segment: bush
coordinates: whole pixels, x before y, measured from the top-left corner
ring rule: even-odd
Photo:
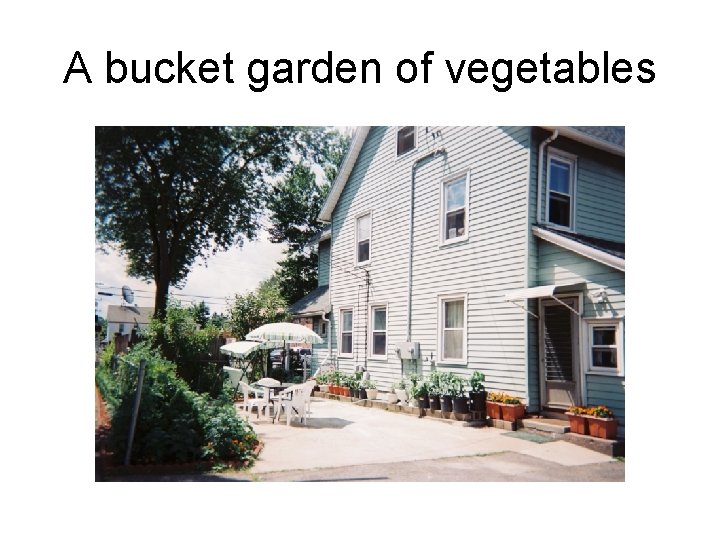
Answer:
[[[143,344],[132,349],[113,373],[105,364],[98,368],[96,379],[105,399],[109,405],[112,418],[109,442],[116,460],[121,461],[125,455],[136,390],[138,365],[143,358],[147,361],[142,394],[132,451],[132,463],[178,463],[219,459],[245,462],[253,459],[252,451],[257,444],[257,438],[251,427],[236,415],[232,402],[229,384],[224,385],[218,399],[212,399],[206,394],[196,394],[177,374],[175,364],[162,358],[158,352]]]

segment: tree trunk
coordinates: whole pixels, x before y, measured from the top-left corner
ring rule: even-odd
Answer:
[[[155,297],[155,306],[154,317],[161,320],[164,320],[166,315],[170,281],[168,258],[161,255],[159,267],[155,279],[156,288]]]

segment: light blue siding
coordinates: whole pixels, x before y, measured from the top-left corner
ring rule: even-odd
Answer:
[[[330,240],[326,240],[319,243],[318,250],[318,286],[329,285],[330,263],[330,250],[331,252]]]

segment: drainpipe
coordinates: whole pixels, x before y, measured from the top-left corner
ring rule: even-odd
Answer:
[[[424,156],[419,158],[413,163],[411,175],[410,198],[410,220],[409,249],[407,303],[407,320],[406,341],[411,342],[411,317],[412,301],[413,249],[414,227],[414,206],[415,184],[415,178],[416,172],[420,165],[427,161],[431,160],[438,156],[442,155],[446,156],[447,152],[445,148],[440,148]],[[401,371],[403,366],[401,358]]]
[[[556,129],[553,134],[541,143],[538,148],[538,159],[537,182],[536,221],[538,223],[542,223],[541,216],[542,173],[544,166],[544,150],[546,146],[552,142],[558,137],[559,131]]]

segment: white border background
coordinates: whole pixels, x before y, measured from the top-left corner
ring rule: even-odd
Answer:
[[[718,352],[707,339],[715,333],[714,298],[702,293],[716,281],[718,83],[714,16],[699,2],[521,2],[487,4],[446,0],[442,2],[273,2],[250,4],[235,2],[14,3],[5,7],[2,23],[3,183],[0,201],[3,259],[3,456],[6,529],[29,538],[52,532],[113,538],[179,533],[184,537],[276,535],[287,529],[314,536],[403,534],[445,539],[450,535],[532,537],[606,537],[599,523],[609,518],[612,535],[636,530],[668,537],[704,532],[713,511],[695,483],[717,480],[716,453],[706,434],[707,420],[684,415],[692,401],[714,407]],[[258,124],[627,125],[627,230],[628,258],[627,387],[628,457],[624,484],[351,484],[260,485],[236,484],[95,484],[93,475],[91,338],[94,266],[94,125],[159,125]],[[507,93],[496,93],[489,84],[450,84],[441,59],[505,58],[574,57],[581,48],[590,57],[653,58],[656,80],[651,84],[516,84]],[[331,49],[335,58],[378,58],[384,71],[381,85],[275,85],[258,95],[243,85],[245,67],[251,58],[320,58]],[[219,59],[230,50],[235,61],[236,84],[106,85],[103,78],[106,50],[125,58],[158,59],[182,49],[187,57]],[[397,83],[393,65],[404,56],[419,60],[425,50],[436,51],[429,85]],[[82,51],[94,84],[61,83],[74,50]]]

